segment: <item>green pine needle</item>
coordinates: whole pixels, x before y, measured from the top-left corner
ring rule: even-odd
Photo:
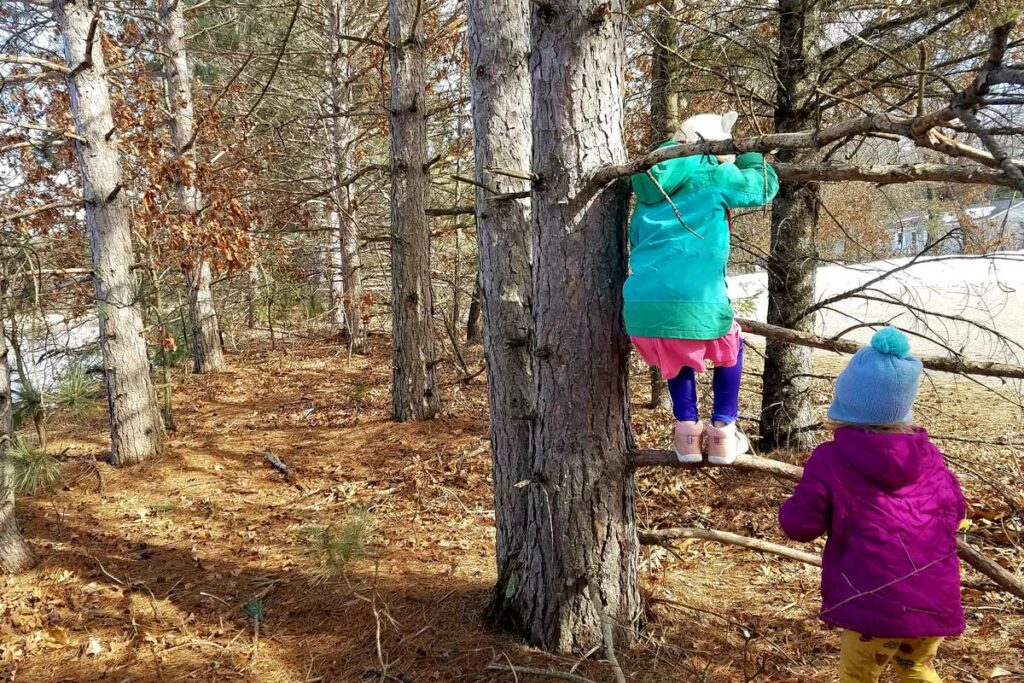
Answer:
[[[34,495],[51,491],[60,486],[64,480],[60,464],[54,457],[43,450],[33,446],[23,439],[17,439],[10,448],[9,454],[13,462],[16,492],[24,494]]]

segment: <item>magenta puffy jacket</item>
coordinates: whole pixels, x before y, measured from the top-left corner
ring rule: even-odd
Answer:
[[[779,520],[786,535],[795,540],[808,542],[824,534],[828,535],[823,557],[821,618],[827,623],[874,637],[904,638],[950,636],[963,632],[965,625],[960,593],[959,561],[955,534],[966,513],[964,496],[956,479],[923,428],[909,434],[881,434],[847,426],[835,432],[834,440],[818,447],[807,462],[802,479],[780,511]]]

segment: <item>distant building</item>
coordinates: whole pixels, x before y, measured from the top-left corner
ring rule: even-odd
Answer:
[[[960,254],[964,247],[960,221],[957,215],[949,213],[931,217],[926,213],[920,212],[904,216],[886,226],[890,239],[890,245],[894,255],[909,256],[917,254],[933,239],[952,233],[933,253],[940,254]],[[1024,200],[1001,199],[990,203],[971,205],[965,209],[966,215],[975,223],[985,228],[990,235],[1005,235],[1007,240],[1006,249],[1024,249]]]

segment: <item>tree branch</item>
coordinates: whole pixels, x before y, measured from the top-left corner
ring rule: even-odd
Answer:
[[[978,137],[1006,175],[1012,180],[1019,191],[1024,191],[1024,172],[1017,166],[992,134],[986,131],[973,112],[965,108],[957,110],[958,117],[967,129]]]
[[[793,344],[846,354],[854,354],[865,346],[851,340],[841,339],[826,339],[813,334],[792,330],[748,319],[737,319],[737,323],[747,333]],[[925,368],[937,371],[959,374],[1005,378],[1024,379],[1024,366],[985,361],[970,360],[958,357],[922,356],[918,358]]]
[[[719,530],[692,528],[670,528],[639,532],[640,544],[666,546],[671,545],[673,541],[685,539],[699,539],[716,541],[725,544],[734,545],[791,559],[821,568],[821,557],[814,553],[804,551],[768,541]]]
[[[1015,185],[1014,180],[1001,172],[973,166],[929,163],[890,165],[871,165],[811,163],[772,163],[781,181],[813,182],[833,182],[856,181],[876,183],[880,185],[920,182],[952,182],[966,184],[990,185],[1011,187]]]
[[[724,155],[757,152],[765,153],[775,150],[819,150],[826,146],[864,136],[882,134],[899,139],[906,139],[918,146],[939,151],[952,156],[966,156],[966,150],[937,138],[931,130],[957,118],[959,110],[971,110],[980,105],[994,83],[1002,81],[1018,83],[1024,79],[1015,73],[1007,74],[1002,65],[1015,22],[1008,22],[993,30],[987,60],[969,87],[956,95],[948,107],[920,116],[900,118],[884,114],[870,114],[850,119],[813,131],[765,135],[731,140],[698,142],[664,147],[631,162],[598,168],[581,194],[585,197],[616,179],[646,171],[656,164],[679,157],[698,155]],[[1024,186],[1008,168],[1018,164],[1013,160],[984,159],[988,155],[980,150],[972,158],[982,163],[1002,169],[1014,186]],[[913,179],[914,171],[891,170],[882,173],[883,180],[887,177]],[[850,166],[835,175],[857,175]],[[827,166],[816,169],[828,174],[832,173]],[[917,173],[935,173],[931,170],[922,169]],[[798,173],[798,169],[786,168],[787,172]]]
[[[1024,600],[1024,581],[972,546],[963,538],[957,538],[958,555],[963,561],[994,582],[1007,592]],[[762,471],[769,474],[778,475],[795,482],[801,479],[803,468],[774,460],[752,456],[740,456],[735,465],[743,469]],[[656,465],[677,466],[678,462],[671,451],[640,451],[631,454],[633,465],[639,467]],[[706,530],[686,530],[701,532],[702,536],[690,536],[737,544],[721,535],[728,532],[710,532]],[[739,545],[754,548],[751,542],[765,543],[778,549],[787,547],[732,534],[727,534],[744,540]],[[789,557],[793,556],[788,553],[784,555],[770,548],[764,547],[757,549]],[[663,530],[663,534],[667,536],[676,530]],[[641,533],[642,542],[645,534]],[[645,532],[655,534],[659,532]]]
[[[45,59],[28,56],[20,56],[16,55],[0,54],[0,63],[7,63],[23,65],[39,66],[48,71],[52,71],[62,74],[67,74],[71,71],[67,66],[54,62]]]

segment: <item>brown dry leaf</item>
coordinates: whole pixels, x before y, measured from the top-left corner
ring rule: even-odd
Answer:
[[[65,629],[57,627],[47,629],[47,632],[50,638],[61,645],[68,645],[68,633]]]

